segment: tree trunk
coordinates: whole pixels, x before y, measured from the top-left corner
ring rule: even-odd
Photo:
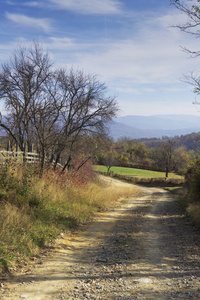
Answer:
[[[78,167],[76,171],[78,172],[81,167],[88,161],[91,159],[91,156],[89,157],[81,163]]]
[[[69,171],[70,166],[71,158],[72,160],[71,156],[69,156],[67,161],[63,168],[61,174],[62,172],[62,175],[67,167]]]
[[[26,161],[26,142],[24,143],[23,156],[23,162],[25,165]]]
[[[56,167],[58,163],[60,158],[60,154],[57,154],[56,159],[54,165],[54,172],[56,169]]]
[[[168,178],[169,169],[167,164],[166,169],[166,173],[165,177]]]
[[[44,148],[42,148],[42,152],[40,164],[40,176],[42,179],[44,170],[45,158],[45,153]]]

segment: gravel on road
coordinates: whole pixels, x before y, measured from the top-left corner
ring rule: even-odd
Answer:
[[[25,299],[35,300],[46,299],[64,300],[81,299],[117,300],[170,299],[200,299],[200,233],[185,217],[180,211],[178,202],[167,192],[158,188],[138,188],[142,191],[141,195],[131,198],[120,208],[99,215],[97,220],[85,225],[81,231],[70,234],[66,234],[58,239],[56,246],[50,255],[39,258],[26,273],[19,273],[9,282],[0,281],[0,299],[8,300]],[[110,180],[110,184],[127,184],[114,180]]]

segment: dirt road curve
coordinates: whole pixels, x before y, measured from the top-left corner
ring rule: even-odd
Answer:
[[[84,231],[71,235],[67,235],[59,239],[56,247],[51,255],[40,259],[34,264],[26,274],[17,274],[10,283],[1,281],[0,294],[0,299],[32,299],[36,300],[47,299],[100,299],[104,300],[111,299],[116,300],[141,299],[200,299],[200,233],[178,212],[176,204],[173,200],[171,195],[161,189],[153,188],[141,188],[144,194],[135,198],[131,198],[122,208],[100,215],[97,221],[85,226]],[[113,184],[123,184],[116,181],[111,180]]]

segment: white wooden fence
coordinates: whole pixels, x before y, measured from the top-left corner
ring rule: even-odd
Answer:
[[[35,163],[39,162],[40,159],[39,154],[30,152],[26,152],[16,151],[18,152],[12,151],[6,151],[2,150],[4,151],[0,151],[0,164],[2,164],[10,160],[18,162],[22,162],[26,161],[28,163]]]

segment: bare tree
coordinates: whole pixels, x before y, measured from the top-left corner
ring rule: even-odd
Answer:
[[[110,150],[112,151],[109,151],[104,154],[103,161],[104,164],[107,168],[107,174],[109,174],[111,167],[115,166],[117,163],[117,157],[119,156],[117,152],[114,150]]]
[[[59,120],[60,128],[59,137],[55,151],[56,157],[56,164],[60,158],[62,153],[66,148],[69,150],[64,167],[65,169],[71,161],[74,148],[79,137],[86,135],[91,136],[98,133],[101,134],[106,131],[106,124],[116,115],[117,109],[115,98],[106,97],[106,88],[105,84],[98,81],[96,76],[85,75],[79,71],[75,72],[72,68],[68,73],[66,70],[59,70],[56,74],[56,87],[58,100],[62,107]]]
[[[183,13],[187,18],[187,19],[184,23],[180,24],[176,24],[172,27],[176,27],[178,28],[182,31],[190,34],[199,39],[200,35],[200,1],[198,0],[171,0],[171,4],[173,5]],[[190,75],[185,77],[185,81],[190,84],[194,87],[194,91],[198,96],[200,93],[200,75],[197,73],[192,71]],[[199,57],[200,55],[200,50],[194,50],[183,47],[181,48],[188,53],[193,57]],[[194,104],[200,104],[200,102],[195,100]]]
[[[176,142],[175,140],[171,140],[167,139],[169,140],[165,140],[155,149],[154,154],[154,159],[159,167],[164,170],[165,170],[165,175],[167,179],[169,172],[173,170],[174,154],[174,147]]]
[[[173,26],[176,27],[180,29],[181,31],[194,35],[194,36],[199,37],[200,35],[200,7],[198,4],[200,1],[198,0],[171,0],[171,4],[173,5],[187,16],[187,20],[186,22],[182,24],[177,24]],[[200,51],[193,51],[188,51],[196,55],[200,55]]]
[[[4,102],[8,112],[6,120],[0,119],[0,127],[6,130],[19,145],[20,148],[23,152],[25,141],[28,145],[29,149],[33,140],[39,144],[41,156],[41,176],[43,173],[45,158],[51,152],[51,161],[55,160],[55,168],[61,157],[64,162],[63,171],[70,166],[72,160],[75,155],[74,152],[78,153],[77,149],[77,145],[82,145],[84,138],[86,142],[95,135],[104,133],[108,122],[116,115],[117,109],[117,105],[114,97],[112,98],[106,96],[106,85],[97,80],[96,76],[84,75],[83,72],[71,70],[53,70],[48,54],[43,52],[42,47],[35,42],[29,49],[21,48],[13,55],[8,63],[2,65],[0,72],[0,100]],[[83,165],[85,160],[90,159],[86,155],[84,159],[80,164],[79,169]]]
[[[18,144],[21,150],[23,151],[25,142],[27,142],[29,150],[33,140],[35,138],[31,120],[33,113],[33,108],[38,100],[42,98],[45,92],[45,83],[50,75],[51,63],[48,54],[44,53],[40,45],[35,43],[29,48],[20,48],[14,53],[9,62],[2,65],[0,73],[0,100],[4,101],[8,114],[5,122],[0,121],[0,126],[6,130],[14,139]]]
[[[67,170],[72,169],[77,172],[85,165],[88,161],[93,159],[98,150],[98,145],[99,145],[98,141],[99,137],[95,135],[89,136],[86,134],[79,136],[76,141],[73,145],[73,151],[69,152],[70,149],[66,149],[63,152],[61,157],[62,161],[65,161],[65,165],[64,163],[62,171],[63,173],[67,167]],[[66,160],[66,158],[69,158],[70,156],[70,160]]]
[[[56,142],[56,137],[58,129],[57,123],[59,116],[60,110],[60,106],[55,103],[53,98],[52,100],[50,96],[47,98],[43,96],[42,100],[35,103],[33,105],[31,109],[31,119],[30,119],[32,127],[35,133],[36,139],[38,143],[40,155],[40,175],[42,176],[44,168],[45,160],[47,156],[48,150],[49,152]]]

